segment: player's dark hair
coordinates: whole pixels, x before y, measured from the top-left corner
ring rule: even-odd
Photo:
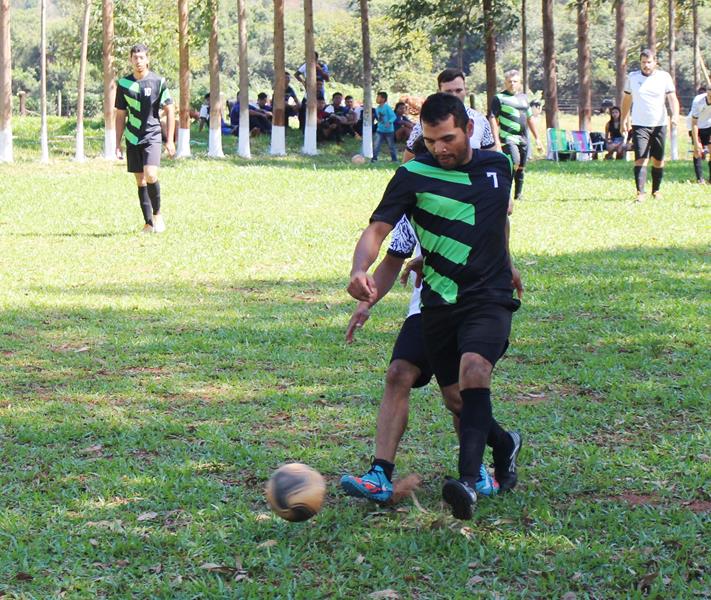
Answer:
[[[257,98],[260,99],[267,99],[268,97],[267,93],[263,92],[262,92],[258,94]]]
[[[447,68],[440,73],[437,78],[438,89],[443,83],[447,83],[461,77],[465,81],[466,79],[464,73],[460,69],[452,68]]]
[[[453,115],[455,125],[466,132],[467,126],[469,122],[469,118],[464,105],[458,98],[450,94],[444,93],[437,93],[429,96],[423,104],[420,114],[420,121],[429,125],[435,125],[446,120]]]
[[[376,97],[379,96],[383,98],[386,102],[388,100],[388,96],[387,92],[383,91],[379,91],[378,93],[377,91]]]
[[[149,54],[149,50],[147,46],[143,43],[139,43],[132,46],[130,50],[130,56],[135,55],[133,54],[144,52],[142,53]]]
[[[656,57],[654,50],[647,48],[648,49],[643,49],[640,53],[640,59],[644,58],[651,59],[655,59]]]

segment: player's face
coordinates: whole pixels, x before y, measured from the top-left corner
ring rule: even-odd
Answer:
[[[464,80],[460,77],[458,77],[453,80],[448,82],[444,82],[440,85],[439,90],[440,92],[450,94],[455,96],[464,102],[466,97],[466,89]]]
[[[646,76],[650,75],[656,67],[656,62],[655,58],[651,57],[646,57],[642,56],[640,62],[641,72]]]
[[[517,93],[519,89],[520,85],[520,76],[512,76],[505,79],[505,88],[508,92],[513,93]]]
[[[447,119],[436,124],[422,123],[424,141],[427,149],[444,169],[453,169],[464,164],[471,159],[471,151],[469,140],[473,131],[473,124],[468,120],[467,131],[463,130],[455,124],[454,116],[450,115]]]
[[[131,55],[131,62],[134,70],[140,74],[144,73],[148,67],[148,55],[144,52],[137,52],[132,54]]]

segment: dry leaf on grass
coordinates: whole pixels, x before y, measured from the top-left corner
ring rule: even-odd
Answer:
[[[410,495],[422,485],[422,478],[417,474],[410,474],[402,478],[396,480],[393,485],[393,495],[387,505],[393,505],[398,503]]]
[[[151,511],[140,514],[137,518],[137,521],[141,522],[155,519],[158,515],[158,513]]]
[[[277,545],[278,544],[277,540],[271,539],[258,544],[257,548],[269,548]]]
[[[14,580],[19,581],[29,581],[33,580],[33,576],[28,573],[24,572],[18,572],[15,576]]]
[[[659,571],[654,571],[646,574],[641,578],[638,584],[637,591],[648,592],[651,586],[654,581],[659,575]]]
[[[375,599],[380,599],[399,600],[399,594],[394,590],[390,589],[386,589],[371,593],[368,597]]]
[[[360,554],[359,554],[355,560],[355,564],[359,565],[363,563],[365,559],[364,555]]]
[[[470,587],[478,585],[484,582],[485,581],[483,577],[477,575],[470,578],[467,583],[467,586]]]

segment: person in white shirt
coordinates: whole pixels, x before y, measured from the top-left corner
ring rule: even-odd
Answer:
[[[644,200],[648,159],[652,157],[652,195],[656,198],[660,197],[660,188],[663,176],[667,115],[665,103],[669,104],[672,125],[677,125],[679,113],[679,105],[673,80],[667,72],[658,69],[654,50],[646,49],[640,53],[640,70],[631,72],[627,78],[622,105],[622,123],[625,131],[632,129],[632,141],[635,154],[635,163],[634,170],[638,201]]]
[[[693,143],[694,159],[694,165],[698,183],[704,183],[701,166],[703,159],[705,147],[709,157],[709,181],[711,181],[711,86],[709,86],[704,93],[696,96],[692,104],[691,113],[691,134]]]

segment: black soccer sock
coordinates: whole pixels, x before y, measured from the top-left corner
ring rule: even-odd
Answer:
[[[640,166],[634,166],[634,172],[636,187],[638,192],[643,193],[645,192],[646,178],[646,167]]]
[[[697,181],[701,180],[703,178],[702,169],[702,157],[693,157],[693,163],[694,167],[695,177]],[[711,171],[711,163],[709,163],[710,169]]]
[[[711,159],[708,164],[709,168],[709,181],[711,184]]]
[[[158,181],[154,183],[148,183],[147,186],[148,193],[150,200],[152,206],[153,214],[158,214],[160,211],[161,200],[160,193],[160,185]]]
[[[138,186],[138,196],[140,205],[143,215],[145,223],[149,225],[153,225],[152,218],[153,213],[152,210],[151,203],[148,192],[147,187],[143,186],[143,187]]]
[[[372,466],[378,466],[382,467],[383,471],[384,471],[388,481],[392,482],[392,478],[395,466],[394,463],[389,462],[383,459],[375,458],[372,463]]]
[[[497,421],[493,417],[486,444],[492,448],[494,459],[494,463],[501,462],[501,460],[509,456],[513,450],[513,440],[507,431],[503,429]]]
[[[652,194],[656,193],[660,188],[663,176],[663,168],[652,167]]]
[[[521,169],[516,169],[514,175],[514,185],[515,183],[514,199],[519,199],[521,195],[523,186],[524,176],[524,171]]]
[[[459,469],[460,479],[473,487],[478,480],[484,452],[492,421],[492,409],[490,397],[490,390],[486,388],[469,388],[461,391],[462,403],[462,410],[460,418],[460,428],[461,434],[459,456]]]

